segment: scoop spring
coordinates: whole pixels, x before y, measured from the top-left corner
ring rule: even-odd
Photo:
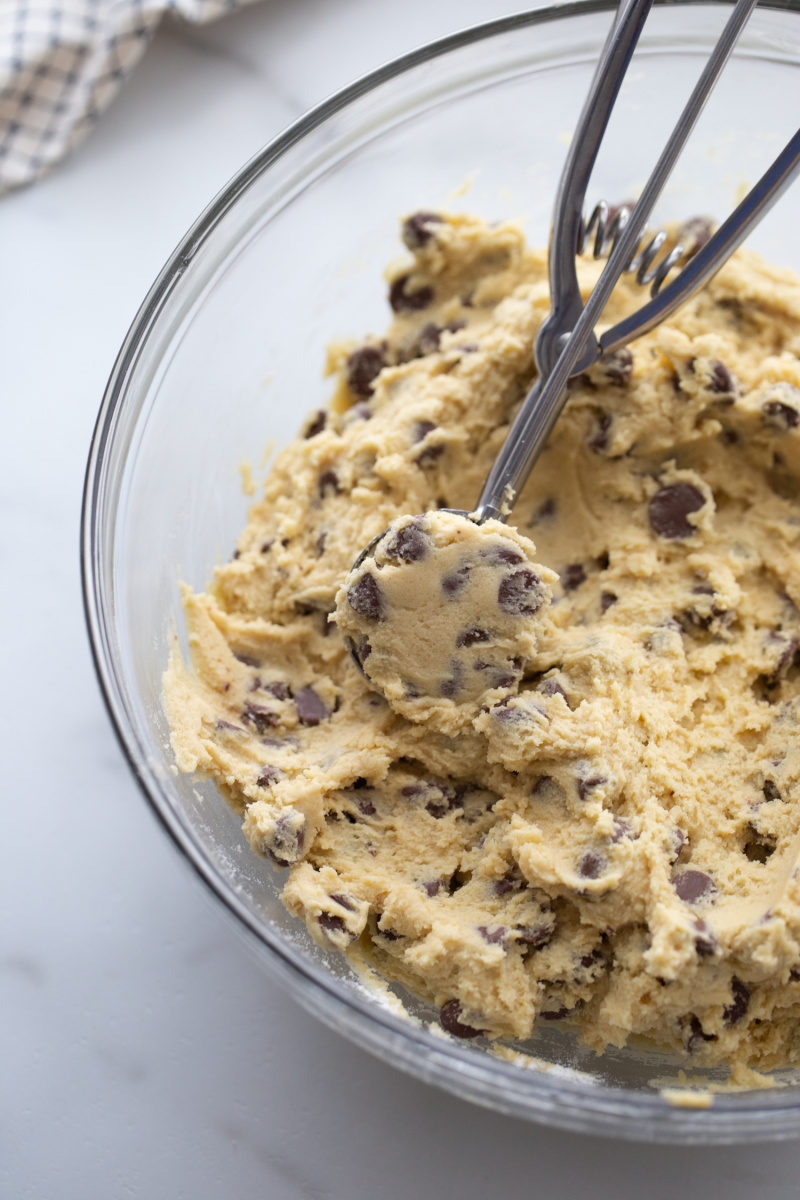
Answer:
[[[602,199],[594,208],[588,220],[581,218],[578,229],[577,254],[583,254],[593,235],[595,239],[591,254],[595,260],[608,257],[631,218],[632,206],[627,205],[611,206]],[[684,255],[685,247],[679,243],[659,262],[655,261],[668,235],[666,231],[660,230],[648,241],[649,231],[645,231],[640,240],[638,249],[625,268],[628,273],[636,273],[636,282],[642,286],[651,285],[651,297],[656,296],[670,271]]]

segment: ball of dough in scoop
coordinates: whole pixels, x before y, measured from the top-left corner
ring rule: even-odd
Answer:
[[[467,517],[446,510],[397,518],[362,563],[352,571],[337,595],[336,623],[358,658],[366,678],[382,692],[398,714],[451,734],[468,724],[484,706],[516,691],[527,661],[534,655],[555,575],[535,562],[535,546],[525,537],[495,519],[479,525]]]

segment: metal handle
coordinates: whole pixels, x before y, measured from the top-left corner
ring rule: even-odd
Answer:
[[[575,255],[582,225],[585,197],[590,176],[621,85],[652,4],[653,0],[629,0],[620,9],[610,31],[579,118],[562,173],[556,199],[549,257],[551,313],[538,332],[536,346],[536,358],[541,376],[550,374],[563,345],[563,334],[572,330],[584,306],[577,278]]]
[[[640,241],[650,214],[757,0],[738,1],[636,205],[628,225],[620,232],[604,269],[585,306],[576,311],[574,326],[564,328],[563,311],[548,318],[549,332],[537,338],[536,351],[540,377],[527,396],[486,481],[475,514],[479,523],[491,517],[503,519],[502,507],[509,505],[521,490],[566,400],[565,389],[570,377],[588,368],[606,350],[639,336],[633,331],[611,343],[597,342],[593,330],[615,286]],[[631,57],[613,55],[617,36],[633,51],[647,9],[644,0],[639,8],[633,0],[620,15],[609,39],[579,123],[579,133],[589,129],[591,163],[595,159],[599,142],[587,108],[599,86],[599,76],[611,61],[623,74]],[[551,263],[569,271],[568,281],[576,274],[574,258],[586,184],[579,172],[583,158],[578,149],[568,159],[559,192],[559,205],[567,189],[583,184],[581,210],[573,226],[573,213],[558,214],[551,250]],[[658,309],[648,329],[664,317],[671,287],[667,287],[640,312]],[[554,292],[564,292],[573,306],[575,293],[570,282],[565,290],[559,280]],[[555,354],[555,361],[548,367],[548,356]],[[551,287],[556,268],[551,265]],[[609,117],[607,110],[600,137]],[[610,87],[603,95],[612,96]],[[616,80],[617,92],[622,78]]]
[[[658,296],[632,315],[607,331],[600,339],[600,352],[605,353],[621,346],[652,329],[708,282],[766,214],[795,179],[800,169],[800,131],[799,129],[773,164],[730,216],[701,250],[697,252],[675,280],[664,287]]]

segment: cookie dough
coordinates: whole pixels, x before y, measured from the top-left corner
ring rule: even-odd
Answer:
[[[358,552],[393,522],[408,530],[420,514],[470,509],[536,371],[531,347],[548,309],[546,252],[527,247],[517,226],[419,212],[403,225],[409,256],[388,275],[392,322],[387,333],[331,351],[336,384],[331,406],[309,416],[300,437],[280,455],[230,561],[219,567],[207,593],[184,592],[191,664],[174,653],[164,682],[177,765],[210,776],[243,818],[250,845],[284,872],[283,898],[321,945],[359,957],[437,1006],[450,1035],[525,1039],[536,1021],[566,1021],[596,1051],[642,1035],[701,1064],[728,1063],[737,1077],[800,1060],[800,284],[794,275],[741,250],[708,287],[664,325],[574,380],[569,401],[504,530],[531,570],[552,590],[552,602],[531,615],[520,677],[498,687],[454,733],[394,710],[359,673],[336,622],[370,620],[335,603]],[[641,290],[624,278],[603,316],[611,324],[642,303]],[[586,294],[602,265],[585,259],[578,270]],[[425,659],[409,634],[408,664]],[[446,525],[431,514],[427,531]]]
[[[536,651],[538,630],[549,605],[556,576],[536,563],[531,541],[494,519],[478,526],[465,515],[441,511],[397,519],[346,580],[338,594],[334,619],[365,676],[386,697],[394,711],[446,734],[457,734],[485,708],[516,694],[518,683]]]

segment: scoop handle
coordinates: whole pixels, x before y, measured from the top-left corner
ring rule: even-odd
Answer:
[[[531,471],[565,403],[567,383],[572,376],[586,369],[603,353],[628,342],[654,326],[712,276],[795,177],[800,161],[800,131],[745,201],[675,281],[636,314],[607,333],[598,343],[593,331],[615,285],[630,260],[648,218],[757,0],[738,0],[733,11],[635,207],[629,224],[620,232],[605,267],[584,308],[576,284],[554,287],[554,257],[564,270],[569,255],[569,268],[574,276],[577,227],[572,245],[567,242],[572,226],[569,212],[564,218],[558,207],[551,256],[551,288],[570,299],[569,322],[564,319],[565,310],[554,311],[543,326],[535,345],[540,377],[528,394],[485,483],[475,514],[478,521],[504,518]],[[616,38],[629,39],[631,55],[648,10],[643,0],[641,11],[632,1],[621,11],[607,43],[578,127],[578,136],[601,137],[609,114],[599,130],[584,120],[604,70],[625,70],[629,59],[613,57]],[[578,186],[569,176],[583,159],[577,154],[568,158],[559,192],[559,206],[567,189]],[[590,146],[592,164],[598,147]],[[586,180],[579,176],[583,189],[585,195]],[[757,197],[748,210],[750,197]]]

